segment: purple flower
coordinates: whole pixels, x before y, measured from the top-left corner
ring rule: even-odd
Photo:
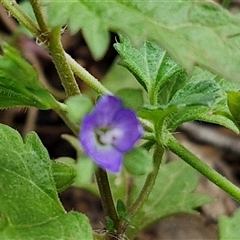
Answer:
[[[137,118],[135,113],[131,110],[124,107],[121,100],[113,96],[104,95],[97,103],[93,111],[85,116],[82,122],[81,134],[78,136],[84,150],[94,161],[98,165],[103,169],[115,173],[119,172],[121,168],[123,159],[123,154],[131,150],[136,142],[136,141],[140,139],[143,134],[143,129]]]

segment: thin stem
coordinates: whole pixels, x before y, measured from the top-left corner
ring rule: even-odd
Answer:
[[[2,3],[5,8],[10,12],[13,17],[17,19],[19,23],[20,23],[34,35],[37,37],[41,34],[40,30],[35,22],[29,17],[25,14],[16,2],[17,1],[10,0],[12,1],[6,0],[1,0]]]
[[[61,41],[61,27],[57,27],[52,29],[49,35],[49,50],[56,68],[60,78],[63,86],[67,95],[70,96],[76,95],[80,94],[80,91],[76,82],[72,71],[65,56],[65,52],[62,46]]]
[[[143,187],[141,191],[136,199],[129,208],[129,211],[128,211],[131,216],[134,216],[143,205],[144,203],[147,199],[155,183],[156,178],[158,174],[164,151],[163,147],[157,144],[155,144],[155,148],[153,156],[153,170],[147,177]]]
[[[240,189],[235,185],[220,174],[203,162],[192,153],[188,150],[182,145],[170,134],[169,135],[166,141],[166,145],[171,151],[177,155],[194,168],[199,172],[202,174],[212,182],[222,189],[235,199],[240,202]]]
[[[113,95],[112,94],[112,93],[100,83],[98,79],[97,79],[93,76],[84,68],[75,61],[71,56],[66,53],[65,52],[65,56],[73,72],[83,81],[87,84],[98,93],[102,95],[105,94]]]
[[[71,130],[74,134],[76,136],[78,136],[79,132],[79,125],[78,125],[69,118],[67,116],[65,111],[61,109],[53,109],[62,119]]]
[[[43,33],[47,33],[49,30],[43,14],[42,9],[40,5],[38,0],[30,0],[32,7],[33,10],[39,26],[40,28]]]
[[[100,168],[98,168],[98,170],[96,172],[96,178],[98,185],[99,190],[104,211],[105,215],[107,216],[113,221],[115,229],[118,230],[119,228],[119,220],[113,200],[113,199],[109,183],[108,178],[106,171],[105,171]]]

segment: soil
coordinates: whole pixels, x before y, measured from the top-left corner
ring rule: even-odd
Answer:
[[[138,240],[172,240],[176,239],[181,240],[208,239],[214,240],[218,238],[217,233],[217,222],[218,216],[222,214],[231,215],[239,205],[225,193],[212,184],[200,175],[200,182],[197,192],[212,195],[216,200],[215,202],[198,209],[199,215],[178,214],[156,223],[147,229],[136,238]],[[240,165],[239,163],[240,151],[238,147],[240,143],[240,138],[231,132],[219,126],[200,123],[190,123],[179,128],[176,136],[184,145],[207,163],[213,167],[235,183],[240,187]],[[0,122],[8,125],[18,130],[23,136],[28,132],[32,130],[36,131],[49,152],[51,158],[55,159],[59,157],[66,156],[75,157],[75,151],[66,141],[61,138],[61,134],[67,133],[71,133],[60,118],[53,111],[40,111],[33,108],[26,109],[20,108],[12,108],[0,112]],[[49,85],[57,91],[59,98],[64,97],[64,93],[52,61],[45,49],[41,46],[37,45],[36,41],[22,35],[12,37],[16,29],[16,22],[8,18],[7,14],[0,4],[0,44],[3,39],[6,41],[14,42],[15,46],[21,50],[25,56],[40,72],[43,79],[47,79]],[[100,80],[102,79],[113,62],[117,54],[111,45],[106,55],[102,60],[97,62],[93,59],[83,38],[79,32],[71,37],[66,29],[62,40],[65,50],[92,74]],[[103,212],[100,200],[92,194],[84,190],[71,187],[60,194],[60,198],[64,206],[67,211],[75,210],[86,214],[89,218],[94,229],[98,230],[103,228],[104,218]],[[79,86],[83,92],[88,88],[78,79]],[[170,152],[168,155],[169,161],[176,158]],[[238,1],[234,1],[234,8],[238,7]],[[112,44],[115,40],[115,35],[112,33]],[[207,134],[198,134],[206,130]],[[220,144],[219,139],[224,139]],[[208,137],[212,134],[212,138]]]

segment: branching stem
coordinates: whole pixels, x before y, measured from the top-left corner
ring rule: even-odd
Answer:
[[[80,91],[76,82],[72,71],[65,56],[65,52],[62,46],[60,38],[61,38],[61,29],[60,27],[56,27],[51,30],[51,31],[49,35],[49,50],[61,80],[63,86],[67,95],[70,96],[76,95],[80,94]]]
[[[36,23],[29,17],[25,14],[19,6],[16,1],[2,0],[1,1],[3,5],[10,13],[13,17],[17,19],[19,23],[20,23],[27,29],[35,36],[38,37],[41,33],[41,32]]]
[[[40,5],[38,0],[30,0],[32,7],[33,10],[38,23],[39,27],[41,30],[41,32],[46,33],[50,30],[49,29],[46,22]]]
[[[73,72],[83,81],[87,84],[98,93],[102,95],[107,94],[112,95],[112,93],[100,83],[98,79],[97,79],[92,75],[84,68],[75,61],[71,56],[66,53],[65,54],[66,58]]]

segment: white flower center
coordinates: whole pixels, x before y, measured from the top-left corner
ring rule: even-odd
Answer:
[[[122,131],[116,128],[112,129],[105,128],[98,128],[96,132],[96,136],[99,143],[103,145],[114,145],[114,142],[122,136]]]

